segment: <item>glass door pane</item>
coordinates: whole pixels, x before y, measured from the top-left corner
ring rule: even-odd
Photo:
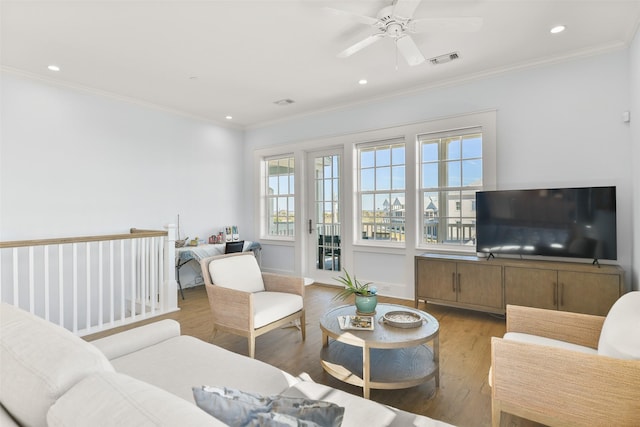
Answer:
[[[312,221],[315,226],[314,230],[310,225],[310,232],[315,231],[315,270],[341,271],[341,252],[342,238],[341,231],[340,192],[341,184],[340,180],[341,162],[341,154],[324,154],[314,156],[312,160],[313,186],[314,184],[313,207],[314,217]]]

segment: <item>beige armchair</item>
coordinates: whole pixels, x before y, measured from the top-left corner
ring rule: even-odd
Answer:
[[[640,292],[631,292],[618,299],[606,317],[507,305],[507,332],[503,338],[492,338],[492,365],[490,376],[492,391],[492,426],[500,426],[502,411],[551,426],[640,426]]]
[[[255,337],[282,326],[299,321],[302,339],[306,338],[304,300],[304,285],[303,278],[266,273],[262,273],[255,258],[252,253],[243,252],[205,258],[201,260],[201,266],[214,324],[214,333],[219,330],[246,337],[248,338],[249,357],[255,358]]]

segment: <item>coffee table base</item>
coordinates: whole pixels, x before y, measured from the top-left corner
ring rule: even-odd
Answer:
[[[437,386],[439,386],[439,368],[432,349],[426,345],[404,348],[385,349],[373,348],[362,348],[336,341],[331,341],[328,346],[321,348],[321,364],[324,370],[334,377],[342,381],[356,386],[363,387],[363,394],[365,398],[369,398],[370,389],[398,389],[412,387],[425,382],[434,377]],[[371,371],[367,374],[362,372],[367,368]],[[364,361],[368,357],[368,364]]]

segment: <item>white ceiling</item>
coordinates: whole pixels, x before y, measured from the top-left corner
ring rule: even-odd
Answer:
[[[592,0],[507,0],[445,1],[423,0],[414,13],[414,19],[433,17],[483,17],[482,30],[474,33],[423,33],[412,36],[426,58],[457,51],[462,59],[435,67],[428,62],[411,67],[398,55],[392,39],[384,39],[346,59],[337,58],[338,53],[374,32],[372,28],[344,16],[328,13],[326,6],[372,17],[392,0],[291,0],[109,1],[1,0],[1,62],[3,69],[48,79],[227,124],[253,126],[289,117],[505,70],[627,47],[640,23],[640,1]],[[566,24],[566,32],[550,35],[549,29],[556,24]],[[280,107],[273,102],[285,98],[296,100],[294,104]],[[62,69],[56,73],[47,69],[48,64],[56,64]],[[370,83],[361,87],[357,82],[363,77]],[[225,115],[233,115],[233,120],[225,121]]]

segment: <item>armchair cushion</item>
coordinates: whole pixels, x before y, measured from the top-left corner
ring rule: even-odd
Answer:
[[[254,327],[259,328],[280,319],[297,312],[303,309],[303,300],[300,295],[278,292],[266,292],[257,292],[253,294],[254,302]]]
[[[506,340],[508,340],[525,343],[541,345],[552,347],[561,348],[568,350],[577,351],[588,354],[597,354],[596,350],[589,347],[579,345],[559,340],[524,333],[512,332],[508,332],[502,337]]]
[[[261,272],[256,259],[252,253],[244,254],[244,253],[237,256],[228,256],[212,260],[209,264],[209,271],[213,285],[251,293],[265,290]]]
[[[640,291],[634,291],[626,294],[619,298],[611,308],[605,319],[600,336],[598,347],[598,354],[611,357],[622,359],[640,360],[640,320]]]

